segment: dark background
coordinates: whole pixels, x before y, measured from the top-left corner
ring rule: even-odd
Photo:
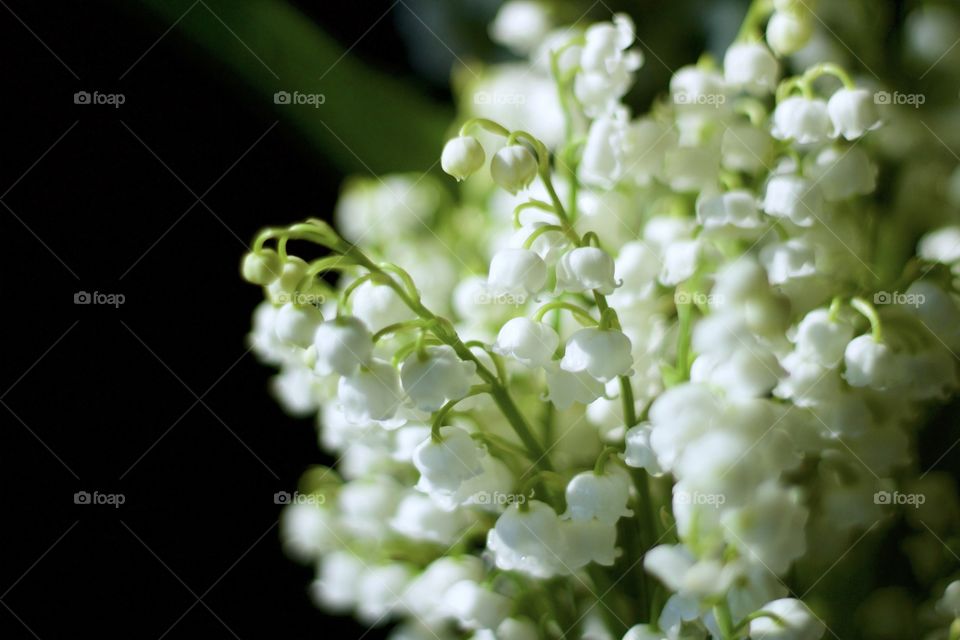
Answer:
[[[278,120],[272,105],[234,81],[173,29],[157,43],[170,24],[107,2],[44,2],[5,0],[0,8],[0,45],[5,91],[0,171],[3,307],[7,322],[2,379],[3,560],[0,564],[0,638],[158,638],[359,637],[365,630],[348,619],[328,619],[311,605],[306,591],[314,570],[296,565],[281,553],[276,522],[281,508],[272,501],[275,491],[293,489],[306,466],[322,461],[311,421],[286,417],[265,388],[270,371],[245,351],[249,314],[262,295],[237,277],[244,246],[259,227],[330,212],[343,176]],[[413,73],[390,15],[355,45],[352,54],[408,80],[439,100],[445,93]],[[356,41],[390,4],[351,1],[304,7],[346,48]],[[74,91],[123,92],[127,102],[119,108],[73,104]],[[123,294],[122,307],[73,304],[78,291]],[[76,491],[124,494],[123,506],[73,504]],[[122,81],[117,78],[143,55]]]

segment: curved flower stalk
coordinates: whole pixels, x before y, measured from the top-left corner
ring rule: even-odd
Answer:
[[[298,413],[318,413],[321,444],[339,457],[338,468],[307,473],[303,493],[318,499],[289,507],[283,533],[292,554],[318,563],[317,602],[368,620],[402,620],[395,637],[714,639],[819,639],[846,617],[816,595],[823,578],[864,538],[885,532],[898,496],[914,495],[909,522],[935,535],[953,522],[921,509],[927,493],[956,496],[941,476],[916,473],[916,436],[926,410],[958,390],[960,227],[927,228],[915,256],[892,266],[877,246],[899,214],[877,195],[879,154],[872,140],[887,128],[874,100],[839,63],[826,60],[798,68],[792,56],[814,37],[816,19],[805,2],[756,0],[720,67],[708,57],[673,74],[667,98],[638,118],[621,102],[642,63],[627,16],[579,30],[550,31],[535,2],[509,2],[493,31],[515,50],[535,52],[533,72],[552,81],[545,100],[564,117],[559,130],[537,121],[517,128],[506,119],[468,114],[441,153],[442,169],[463,186],[454,203],[431,177],[398,176],[349,182],[336,212],[340,232],[317,218],[261,232],[243,261],[243,276],[266,293],[250,335],[257,354],[282,369],[274,387],[285,406]],[[957,637],[960,587],[938,574],[928,584],[940,618],[917,624]]]

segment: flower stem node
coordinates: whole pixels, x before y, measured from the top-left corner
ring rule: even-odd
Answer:
[[[333,320],[324,322],[315,331],[313,343],[316,349],[316,372],[321,375],[329,375],[334,373],[344,376],[354,375],[359,367],[369,362],[373,349],[372,335],[363,322],[356,317],[348,316],[340,316]]]
[[[612,329],[584,328],[574,333],[570,338],[560,365],[563,370],[574,373],[585,372],[597,380],[606,382],[620,376],[629,374],[633,365],[631,340],[619,330]]]
[[[243,278],[253,284],[265,286],[270,284],[282,274],[282,267],[279,255],[273,249],[261,249],[263,250],[248,252],[243,259],[241,269]]]
[[[303,348],[309,347],[313,342],[313,338],[317,328],[323,321],[323,316],[317,308],[311,305],[297,305],[289,301],[279,309],[276,316],[274,329],[278,339],[285,343]]]
[[[490,169],[492,178],[496,184],[510,193],[514,194],[530,185],[537,174],[538,167],[536,159],[527,147],[517,144],[502,147],[492,159]]]
[[[611,256],[600,248],[587,246],[573,249],[562,256],[557,265],[557,286],[560,290],[573,293],[595,290],[604,295],[612,294],[617,286],[615,278],[615,263]]]
[[[472,378],[476,371],[475,363],[461,360],[452,347],[444,345],[426,347],[422,352],[414,352],[405,359],[401,367],[401,382],[404,390],[417,407],[421,410],[431,412],[439,410],[448,400],[460,400],[469,393]]]
[[[459,136],[448,141],[444,147],[441,157],[441,166],[446,173],[461,181],[473,174],[481,168],[485,161],[485,153],[482,146],[477,139],[471,136]]]

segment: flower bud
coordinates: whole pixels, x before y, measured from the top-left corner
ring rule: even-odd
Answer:
[[[895,353],[886,345],[881,342],[876,341],[872,335],[866,334],[854,338],[847,346],[844,353],[845,372],[844,377],[851,386],[858,387],[869,387],[879,390],[883,390],[892,386],[895,381],[898,364]]]
[[[495,155],[491,162],[491,175],[495,183],[513,195],[530,184],[537,175],[537,161],[533,154],[523,145],[515,144],[500,149]]]
[[[460,400],[469,392],[471,379],[477,369],[475,363],[461,360],[450,345],[428,346],[422,353],[416,351],[406,358],[401,367],[401,380],[404,390],[419,409],[430,412],[438,410],[449,400]]]
[[[323,321],[323,316],[317,308],[311,305],[297,305],[288,302],[280,308],[275,319],[274,329],[278,338],[283,342],[304,348],[310,347],[314,334],[317,328]]]
[[[455,494],[464,482],[479,475],[484,471],[481,462],[482,450],[466,430],[459,427],[441,427],[440,432],[441,442],[436,442],[430,436],[414,450],[413,463],[421,475],[417,488],[433,496],[434,493]]]
[[[633,364],[631,352],[632,345],[628,337],[618,330],[593,328],[584,328],[574,333],[569,340],[560,365],[562,369],[573,373],[585,371],[600,382],[606,382],[619,376],[628,374]]]
[[[493,553],[496,566],[505,571],[516,571],[539,578],[548,578],[570,572],[563,564],[564,540],[560,527],[561,521],[551,506],[538,500],[530,500],[523,511],[516,505],[508,508],[498,519],[494,527],[488,531],[487,549]]]
[[[533,321],[524,317],[518,317],[510,320],[500,329],[497,339],[493,347],[494,352],[506,356],[512,357],[525,366],[531,368],[543,367],[550,362],[559,344],[559,337],[554,329],[545,323]]]
[[[359,367],[369,361],[373,348],[372,336],[362,321],[352,316],[338,316],[335,320],[322,323],[317,329],[314,335],[314,343],[316,350],[316,359],[315,370],[322,375],[336,373],[342,376],[354,375]]]
[[[864,89],[850,89],[844,88],[835,92],[828,101],[828,112],[834,128],[833,137],[842,136],[848,140],[853,140],[880,126],[880,119],[873,96],[870,92]]]
[[[734,86],[741,87],[752,94],[761,95],[770,93],[775,89],[779,72],[779,65],[774,57],[767,47],[760,43],[739,43],[731,46],[727,51],[724,58],[724,74],[726,82]]]
[[[266,286],[278,278],[281,274],[281,263],[278,254],[271,249],[261,249],[260,251],[247,253],[243,258],[241,271],[244,279],[251,283]]]
[[[780,56],[790,55],[802,49],[808,43],[813,31],[813,26],[809,17],[802,13],[793,11],[775,11],[767,24],[766,35],[767,41],[773,51]]]
[[[614,275],[615,265],[611,256],[601,249],[594,247],[589,246],[576,248],[568,252],[561,257],[556,267],[557,277],[557,289],[573,293],[595,290],[606,295],[612,294],[617,286]]]
[[[579,473],[570,480],[565,490],[567,510],[563,517],[575,520],[590,520],[595,519],[606,524],[615,524],[622,517],[630,517],[633,512],[626,506],[629,500],[630,478],[624,470],[611,464],[602,474],[597,474],[593,470]]]
[[[441,166],[445,172],[461,181],[474,173],[482,167],[485,161],[485,154],[483,148],[476,138],[469,136],[459,136],[448,141],[444,146],[441,157]]]

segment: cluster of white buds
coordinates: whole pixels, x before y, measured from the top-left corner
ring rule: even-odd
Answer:
[[[430,175],[348,184],[337,213],[342,234],[318,219],[261,232],[242,264],[243,278],[263,288],[266,300],[256,313],[250,341],[260,358],[282,369],[273,386],[285,407],[299,414],[317,413],[321,444],[339,458],[337,469],[312,469],[302,481],[317,501],[290,506],[283,519],[286,548],[319,568],[313,591],[319,605],[367,620],[398,620],[395,638],[658,640],[817,640],[850,615],[831,609],[830,597],[791,597],[816,591],[820,580],[902,503],[880,499],[908,480],[953,495],[939,479],[914,473],[921,416],[960,390],[960,225],[926,225],[915,255],[892,264],[880,244],[902,233],[877,190],[880,164],[873,139],[887,131],[873,95],[835,62],[821,60],[786,78],[815,32],[816,15],[800,0],[756,0],[719,66],[710,57],[678,70],[652,112],[634,118],[623,101],[642,62],[630,18],[553,32],[544,6],[529,0],[511,0],[491,28],[496,40],[548,62],[548,86],[530,81],[531,102],[562,114],[564,135],[539,134],[487,117],[469,117],[442,150],[441,167],[460,183],[479,173],[490,157],[489,180],[469,180],[454,203]],[[930,586],[944,628],[960,618],[960,582]],[[292,241],[322,248],[310,260],[287,253]],[[898,147],[886,144],[887,165]]]

